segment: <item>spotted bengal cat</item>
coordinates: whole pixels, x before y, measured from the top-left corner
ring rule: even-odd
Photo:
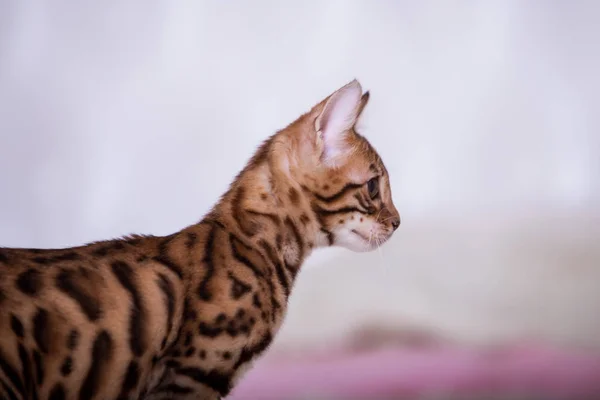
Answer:
[[[401,221],[392,200],[388,174],[380,157],[366,139],[355,131],[355,124],[369,98],[355,79],[326,98],[283,130],[272,136],[260,147],[213,209],[198,223],[165,237],[133,236],[66,249],[55,250],[0,248],[0,393],[3,399],[152,399],[175,398],[218,399],[226,396],[252,361],[267,349],[283,320],[293,283],[305,258],[317,247],[339,245],[355,251],[369,251],[389,239]]]

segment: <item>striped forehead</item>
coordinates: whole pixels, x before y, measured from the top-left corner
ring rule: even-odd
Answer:
[[[381,159],[378,153],[375,149],[366,138],[359,134],[355,134],[359,142],[358,148],[360,153],[369,163],[369,168],[371,172],[378,175],[382,175],[386,174],[385,168]]]

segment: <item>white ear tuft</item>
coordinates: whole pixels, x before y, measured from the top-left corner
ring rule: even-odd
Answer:
[[[361,109],[361,102],[362,88],[358,81],[355,79],[332,94],[327,101],[320,114],[315,121],[315,128],[317,135],[317,141],[321,143],[322,157],[324,161],[333,161],[348,150],[347,137],[348,132],[355,124]]]

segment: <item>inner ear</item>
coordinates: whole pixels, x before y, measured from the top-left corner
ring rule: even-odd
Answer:
[[[321,158],[325,163],[333,162],[341,156],[348,153],[350,147],[348,141],[348,136],[358,117],[363,98],[362,93],[362,89],[358,81],[354,80],[338,90],[329,97],[320,113],[315,121],[315,127],[317,144],[321,154]],[[368,94],[366,98],[368,101]]]

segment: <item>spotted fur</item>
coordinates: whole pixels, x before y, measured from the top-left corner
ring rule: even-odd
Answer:
[[[213,209],[198,223],[166,237],[134,236],[67,249],[48,250],[0,248],[0,397],[4,399],[159,399],[176,398],[217,399],[227,396],[251,363],[268,348],[284,319],[288,299],[304,259],[317,247],[340,245],[356,251],[370,251],[390,237],[401,221],[391,199],[388,173],[378,154],[353,127],[369,97],[355,80],[323,100],[289,126],[272,136],[262,145]]]

